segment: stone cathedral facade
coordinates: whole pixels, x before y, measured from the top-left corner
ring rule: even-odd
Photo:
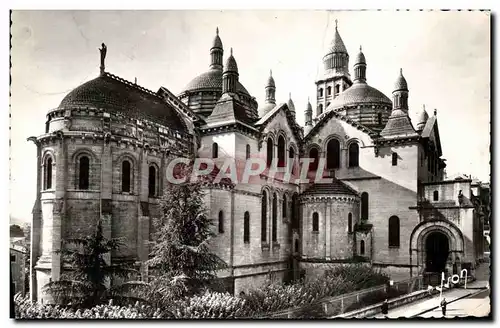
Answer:
[[[236,293],[258,287],[270,277],[287,280],[318,275],[333,265],[356,262],[383,268],[391,274],[411,277],[429,272],[456,271],[464,267],[472,270],[483,257],[482,234],[483,214],[480,209],[478,189],[471,188],[470,179],[446,180],[436,112],[430,114],[420,109],[417,121],[410,121],[408,102],[410,89],[402,71],[395,75],[395,84],[390,97],[369,85],[368,62],[360,49],[352,61],[336,26],[335,35],[324,57],[322,72],[314,82],[317,86],[314,110],[311,102],[304,106],[305,126],[297,124],[296,116],[301,113],[291,100],[279,103],[275,96],[277,86],[271,74],[263,87],[265,102],[260,105],[242,83],[252,68],[239,68],[232,50],[224,62],[224,48],[218,31],[207,53],[211,57],[208,70],[193,79],[180,94],[175,95],[164,86],[154,92],[105,71],[105,44],[101,50],[101,71],[99,76],[79,86],[64,97],[58,107],[48,111],[44,134],[29,138],[37,147],[37,196],[33,211],[31,253],[31,292],[34,299],[45,299],[42,289],[48,281],[59,279],[63,265],[57,252],[65,238],[89,233],[98,218],[103,220],[105,234],[109,237],[126,237],[128,247],[109,257],[111,261],[130,261],[136,264],[143,278],[148,276],[144,261],[148,258],[152,219],[159,216],[158,199],[162,196],[166,170],[173,159],[188,154],[216,159],[262,157],[270,166],[274,161],[279,169],[297,174],[301,157],[316,159],[306,169],[312,177],[321,168],[330,183],[298,183],[263,173],[252,183],[212,183],[206,187],[205,202],[217,235],[210,245],[230,267],[219,274],[231,292]],[[318,167],[319,159],[324,159],[324,167]]]

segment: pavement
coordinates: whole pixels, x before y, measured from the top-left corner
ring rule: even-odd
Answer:
[[[489,282],[490,270],[488,262],[484,262],[476,268],[475,277],[476,275],[476,281],[467,284],[467,289],[463,288],[454,288],[443,292],[443,296],[448,302],[446,317],[452,318],[456,316],[486,316],[490,314]],[[442,317],[439,294],[434,297],[418,301],[389,310],[387,317],[380,313],[366,318],[386,318],[393,319],[401,317],[425,317],[429,318],[434,317]]]

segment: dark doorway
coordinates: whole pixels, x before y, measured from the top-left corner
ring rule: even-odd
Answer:
[[[448,239],[446,235],[440,232],[433,232],[429,234],[426,240],[426,271],[431,272],[438,273],[445,272],[446,264],[449,253],[449,246]]]

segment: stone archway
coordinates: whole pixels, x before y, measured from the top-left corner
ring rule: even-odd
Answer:
[[[425,272],[439,273],[445,271],[449,255],[449,241],[447,236],[443,232],[439,231],[434,231],[429,233],[426,237],[425,242]]]
[[[422,275],[428,272],[446,272],[450,273],[460,269],[461,263],[464,253],[464,240],[463,235],[459,228],[451,222],[443,220],[432,220],[419,223],[414,229],[410,237],[410,260],[412,267],[412,275]]]

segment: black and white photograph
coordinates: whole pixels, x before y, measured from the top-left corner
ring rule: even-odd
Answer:
[[[333,7],[327,9],[205,10],[10,10],[10,59],[9,134],[10,316],[17,321],[37,319],[237,320],[364,319],[389,321],[420,318],[457,320],[468,318],[492,320],[491,294],[492,130],[492,10],[466,10],[340,10]]]

